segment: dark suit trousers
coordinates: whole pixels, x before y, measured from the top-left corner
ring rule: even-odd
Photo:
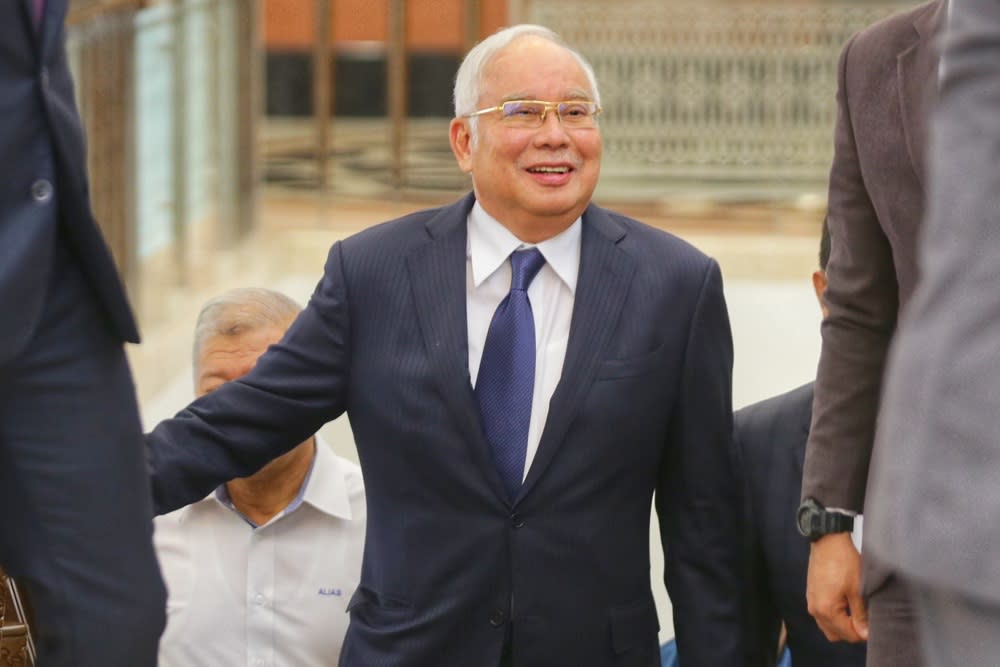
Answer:
[[[890,575],[884,584],[871,594],[867,602],[869,615],[869,636],[866,667],[922,667],[928,664],[923,659],[918,633],[918,621],[914,602],[909,586],[896,575]]]
[[[39,664],[45,667],[153,667],[159,638],[165,622],[165,592],[152,546],[151,499],[134,388],[124,350],[67,248],[59,241],[42,318],[26,347],[0,369],[0,563],[25,586],[38,620]]]

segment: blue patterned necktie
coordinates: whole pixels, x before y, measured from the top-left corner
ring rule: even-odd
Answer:
[[[532,309],[527,293],[530,283],[544,264],[545,259],[537,248],[513,252],[510,257],[512,276],[510,292],[499,305],[493,316],[484,346],[475,390],[485,435],[491,446],[495,464],[511,501],[515,498],[522,483],[526,454],[534,385],[535,363],[535,333]]]

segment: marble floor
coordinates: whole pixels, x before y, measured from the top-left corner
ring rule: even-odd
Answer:
[[[815,267],[822,212],[815,197],[753,202],[719,202],[703,196],[676,196],[651,203],[615,199],[612,192],[601,202],[683,237],[718,259],[723,271],[735,345],[734,404],[738,407],[808,382],[815,370],[819,344],[819,311],[809,278]],[[455,191],[420,192],[406,196],[351,196],[335,192],[322,195],[309,190],[271,185],[261,195],[261,225],[259,231],[237,247],[219,253],[212,279],[200,280],[195,288],[164,287],[161,293],[162,311],[152,324],[144,324],[144,345],[130,348],[144,422],[147,428],[184,406],[192,398],[190,348],[191,330],[201,302],[226,288],[243,285],[266,285],[305,302],[320,276],[329,246],[336,240],[371,225],[415,209],[454,199]],[[657,545],[652,551],[654,584],[664,640],[673,634],[669,605],[660,582],[662,556]],[[324,435],[342,455],[356,459],[349,428],[343,418],[323,428]]]

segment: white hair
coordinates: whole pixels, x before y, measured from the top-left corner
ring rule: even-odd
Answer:
[[[544,26],[531,24],[521,24],[501,29],[483,40],[470,50],[462,62],[456,75],[453,97],[455,116],[460,117],[476,111],[486,69],[499,52],[516,40],[524,37],[533,36],[545,39],[567,50],[581,66],[590,85],[593,101],[600,106],[600,96],[594,70],[587,60],[578,52],[567,45],[557,33]],[[471,129],[474,134],[477,118],[469,118]]]
[[[230,290],[206,302],[199,313],[195,327],[193,349],[193,365],[196,382],[199,369],[199,358],[207,341],[217,337],[231,337],[254,331],[272,328],[285,330],[303,309],[295,300],[279,292],[265,288],[247,287]]]

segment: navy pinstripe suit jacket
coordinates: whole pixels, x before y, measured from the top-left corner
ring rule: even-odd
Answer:
[[[121,339],[137,343],[139,334],[110,254],[93,217],[87,189],[85,146],[83,131],[77,111],[64,42],[64,21],[68,0],[47,0],[43,21],[36,31],[32,23],[32,0],[6,0],[0,4],[0,303],[6,307],[0,321],[0,363],[10,359],[27,343],[40,314],[55,257],[53,252],[57,230],[69,246]],[[53,184],[58,206],[40,205],[33,199],[33,186],[41,180]]]
[[[553,396],[539,449],[517,499],[508,501],[482,432],[467,363],[466,278],[467,215],[475,199],[470,195],[451,206],[417,213],[367,230],[332,246],[324,275],[308,305],[281,343],[271,348],[249,375],[200,399],[149,434],[155,500],[161,513],[201,497],[219,481],[250,473],[346,410],[355,436],[367,489],[368,527],[361,583],[350,604],[351,621],[340,664],[353,666],[474,667],[497,665],[508,633],[518,667],[658,666],[657,619],[650,586],[649,519],[654,489],[666,555],[666,585],[672,599],[680,651],[685,667],[739,665],[742,653],[738,600],[738,498],[728,458],[731,434],[731,338],[718,264],[677,238],[592,205],[584,213],[580,274],[563,374]]]

